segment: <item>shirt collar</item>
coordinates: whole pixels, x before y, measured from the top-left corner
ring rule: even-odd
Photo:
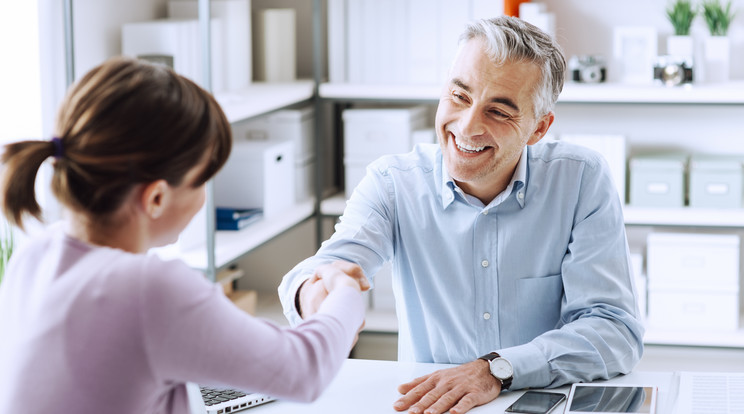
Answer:
[[[515,192],[517,193],[516,199],[520,206],[524,209],[527,176],[528,152],[528,146],[525,146],[510,182],[506,189],[493,200],[487,207],[497,205],[504,201],[508,196]],[[454,202],[457,192],[462,190],[458,188],[456,184],[444,165],[443,158],[440,152],[440,162],[442,173],[442,205],[444,209]]]

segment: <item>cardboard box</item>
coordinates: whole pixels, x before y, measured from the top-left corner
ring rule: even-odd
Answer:
[[[688,155],[680,154],[659,154],[657,155],[641,155],[632,157],[630,161],[630,205],[640,207],[681,207],[685,205],[686,188],[685,183],[685,175]]]
[[[744,172],[744,157],[734,156],[694,155],[690,158],[689,167],[689,207],[712,208],[742,208],[742,191]]]
[[[256,312],[257,300],[257,292],[254,290],[234,290],[229,293],[227,293],[227,297],[238,307],[244,311],[250,314],[255,316]]]

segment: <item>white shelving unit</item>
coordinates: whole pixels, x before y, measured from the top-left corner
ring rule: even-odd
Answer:
[[[709,110],[724,109],[736,113],[744,108],[744,81],[735,81],[723,84],[691,85],[671,88],[660,85],[631,86],[611,83],[590,85],[584,84],[566,83],[557,105],[557,111],[564,105],[585,107],[589,105],[595,108],[605,105],[614,108],[620,105],[626,108],[637,106],[646,110],[691,107]],[[729,229],[735,231],[744,230],[744,209],[651,208],[625,206],[624,213],[626,226],[673,227],[691,227],[714,230]],[[319,95],[322,99],[343,103],[377,102],[382,103],[419,102],[437,104],[442,87],[426,85],[364,85],[327,83],[319,85]],[[744,348],[744,315],[742,315],[740,329],[731,332],[711,331],[692,332],[649,328],[644,339],[647,344]],[[320,204],[321,215],[334,216],[342,214],[346,204],[346,198],[343,192],[322,200]],[[368,318],[384,325],[375,327],[374,331],[397,332],[397,321],[380,317],[374,313]],[[726,151],[719,143],[712,143],[713,150]],[[660,118],[659,123],[677,121]],[[671,112],[662,112],[665,117],[675,113]],[[700,122],[706,117],[701,115]],[[575,117],[577,113],[568,113]]]
[[[311,100],[314,95],[314,83],[310,81],[298,81],[298,82],[278,84],[274,83],[254,83],[242,90],[215,94],[230,123],[236,123],[290,106]],[[292,207],[277,217],[268,220],[263,219],[239,231],[215,231],[214,251],[215,259],[214,267],[216,271],[228,266],[261,245],[314,215],[315,209],[315,199],[309,199]],[[206,272],[208,271],[207,245],[201,245],[185,250],[179,250],[175,245],[156,250],[160,256],[167,259],[179,258],[191,267]]]
[[[239,231],[215,231],[215,268],[220,269],[224,268],[261,245],[314,215],[314,199],[310,199],[287,210],[279,217],[260,220]],[[171,246],[158,250],[158,255],[165,259],[181,259],[192,268],[204,271],[207,267],[207,253],[205,244],[185,250],[179,250],[176,246]]]
[[[662,85],[631,85],[607,83],[599,84],[586,84],[566,83],[558,101],[560,103],[618,103],[641,104],[744,104],[744,81],[736,81],[731,83],[715,84],[690,85],[679,87],[666,87]],[[397,85],[391,84],[369,85],[324,83],[319,86],[319,96],[325,99],[343,101],[362,101],[373,100],[391,102],[398,101],[429,101],[434,104],[438,101],[442,89],[442,85]]]
[[[95,33],[120,31],[122,23],[162,18],[157,9],[167,3],[162,0],[146,0],[124,5],[110,0],[94,6],[90,4],[74,4],[81,8],[73,12],[73,0],[64,0],[63,5],[67,76],[68,84],[83,73],[75,73],[76,63],[94,64],[120,52],[119,41],[107,41],[94,44],[86,41]],[[184,251],[174,245],[154,250],[160,257],[181,259],[193,268],[203,271],[207,276],[214,277],[220,271],[261,245],[314,215],[316,210],[315,199],[310,199],[292,207],[276,218],[262,220],[240,231],[215,231],[214,224],[208,224],[205,229],[207,242]],[[229,122],[233,124],[298,104],[312,101],[315,97],[316,80],[300,80],[288,83],[276,83],[254,82],[244,89],[215,93],[215,97],[225,113]],[[211,43],[204,39],[209,20],[210,0],[198,0],[201,47],[209,48]],[[94,25],[87,17],[93,16],[98,7],[109,13],[98,17]],[[207,59],[202,62],[205,75],[211,74],[211,62]],[[94,50],[74,53],[76,42]],[[205,76],[202,84],[208,89],[211,83],[209,76]],[[75,30],[83,30],[83,34],[75,41]],[[214,208],[212,200],[208,199],[206,203],[208,209]],[[73,21],[73,15],[81,17],[80,21]]]
[[[235,123],[258,116],[302,102],[311,100],[314,96],[314,82],[310,80],[287,83],[253,83],[248,88],[238,91],[216,93],[215,96],[230,122]]]

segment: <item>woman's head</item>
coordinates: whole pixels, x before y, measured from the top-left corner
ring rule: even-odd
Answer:
[[[199,187],[216,173],[229,157],[232,141],[229,123],[214,98],[194,83],[167,68],[132,59],[119,57],[111,59],[90,71],[69,90],[60,108],[55,129],[55,141],[26,141],[8,145],[2,159],[5,166],[2,181],[4,193],[3,208],[8,219],[21,226],[24,212],[39,217],[40,209],[35,199],[33,187],[37,170],[44,160],[51,156],[55,156],[52,188],[55,195],[68,209],[87,215],[94,220],[106,220],[119,208],[133,189],[140,184],[163,180],[172,186],[180,186],[187,172],[202,163],[204,167],[188,185]]]

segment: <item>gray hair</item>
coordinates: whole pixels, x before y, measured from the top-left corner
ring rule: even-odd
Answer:
[[[544,115],[552,111],[563,87],[566,68],[566,60],[560,47],[553,38],[535,26],[515,17],[502,16],[494,18],[479,20],[469,23],[459,39],[461,45],[476,37],[484,39],[486,43],[486,51],[493,62],[498,65],[508,62],[530,62],[535,64],[541,69],[541,78],[534,95],[534,112],[537,117]]]

